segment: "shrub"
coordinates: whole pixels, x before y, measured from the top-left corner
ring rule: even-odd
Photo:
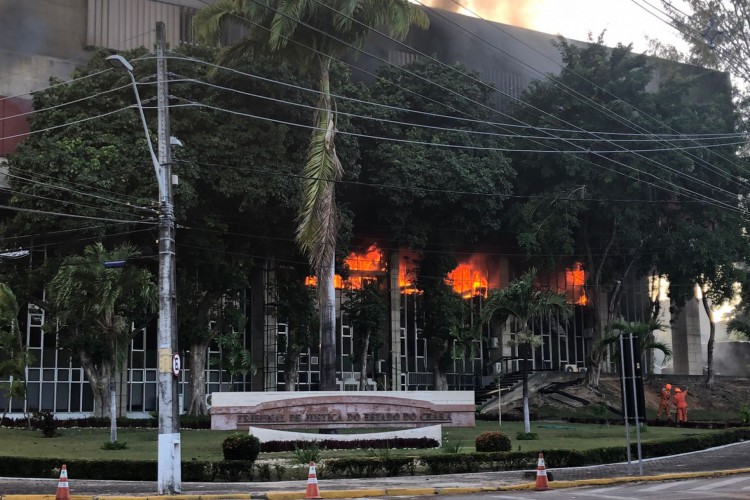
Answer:
[[[250,434],[238,433],[234,433],[225,439],[222,444],[223,456],[226,461],[239,460],[253,462],[255,461],[260,451],[260,442],[258,438]]]
[[[538,434],[533,432],[526,433],[524,432],[518,432],[516,436],[517,441],[518,440],[538,440]]]
[[[739,411],[740,417],[741,424],[746,426],[750,424],[750,407],[746,404],[744,404]]]
[[[128,447],[126,442],[115,441],[113,442],[105,442],[101,447],[102,450],[123,450],[128,448]]]
[[[479,452],[496,452],[511,451],[511,442],[509,437],[504,433],[497,431],[491,431],[489,432],[485,432],[476,437],[475,443],[476,451]]]
[[[32,421],[33,428],[40,430],[44,438],[54,438],[57,432],[58,422],[55,418],[54,414],[48,411],[41,411],[39,412],[35,412]]]
[[[451,442],[446,439],[442,444],[440,448],[443,453],[450,454],[457,454],[461,452],[463,448],[463,444],[461,441]]]
[[[309,464],[311,462],[315,462],[319,461],[320,454],[320,450],[316,442],[304,442],[300,447],[295,444],[294,453],[295,458],[298,463],[305,465]]]

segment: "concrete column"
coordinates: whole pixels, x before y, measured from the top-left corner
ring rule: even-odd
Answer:
[[[265,298],[266,292],[265,265],[255,266],[251,269],[251,303],[250,326],[252,361],[257,368],[257,372],[251,379],[251,391],[262,391],[266,389],[265,385],[267,376],[267,368],[273,360],[264,360],[268,348],[265,335],[266,323],[266,305]]]
[[[684,375],[701,375],[703,367],[700,322],[700,312],[701,304],[695,298],[688,301],[683,308],[679,311],[675,320],[672,324],[672,344],[674,365],[673,373]]]
[[[401,352],[400,333],[401,329],[400,310],[401,293],[399,280],[400,258],[400,254],[398,250],[390,251],[388,268],[389,276],[389,313],[390,321],[389,325],[390,343],[390,358],[391,368],[390,372],[391,386],[391,390],[396,391],[401,390],[400,384],[402,371],[401,362]]]

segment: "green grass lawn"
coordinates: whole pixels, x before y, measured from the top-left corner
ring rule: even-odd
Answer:
[[[109,429],[73,428],[59,430],[59,436],[54,438],[43,438],[40,432],[6,428],[0,428],[0,455],[33,457],[102,459],[107,458],[157,460],[157,429],[118,429],[118,439],[127,443],[128,449],[112,451],[101,449],[101,445],[109,440]],[[451,443],[460,443],[464,452],[474,451],[474,439],[480,432],[500,430],[511,438],[513,451],[541,451],[553,449],[570,449],[583,450],[607,446],[625,446],[625,428],[621,425],[568,424],[563,422],[541,421],[532,423],[532,432],[539,434],[539,441],[519,441],[515,439],[517,433],[523,430],[523,422],[503,422],[501,427],[494,421],[478,421],[475,428],[443,428],[443,439]],[[221,443],[232,431],[192,430],[181,430],[182,460],[222,460]],[[665,427],[647,428],[642,434],[642,442],[662,441],[688,435],[702,434],[722,431]],[[341,457],[365,454],[367,450],[337,451],[321,451],[321,458]],[[290,458],[294,453],[261,453],[260,458]],[[399,454],[414,454],[416,450],[399,450]],[[419,449],[418,453],[437,452]],[[633,442],[635,438],[635,430],[631,427]]]

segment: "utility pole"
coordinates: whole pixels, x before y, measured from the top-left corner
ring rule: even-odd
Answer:
[[[157,174],[159,186],[159,264],[158,371],[158,491],[159,495],[180,493],[181,489],[181,440],[179,430],[179,409],[178,384],[173,369],[173,354],[177,352],[175,258],[175,221],[172,186],[167,73],[167,64],[164,55],[166,44],[165,24],[157,21],[156,28],[158,131],[158,152],[159,170]]]

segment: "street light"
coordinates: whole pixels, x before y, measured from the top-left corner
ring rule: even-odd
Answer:
[[[113,55],[105,58],[113,67],[126,71],[130,77],[159,189],[159,306],[158,329],[158,494],[173,494],[181,491],[181,459],[177,386],[173,381],[179,372],[174,367],[180,364],[176,353],[175,260],[174,227],[175,223],[172,195],[167,107],[166,102],[166,67],[161,50],[157,50],[157,74],[159,125],[159,158],[154,151],[132,66],[126,59],[119,55]],[[163,38],[163,23],[157,23],[157,41]]]

